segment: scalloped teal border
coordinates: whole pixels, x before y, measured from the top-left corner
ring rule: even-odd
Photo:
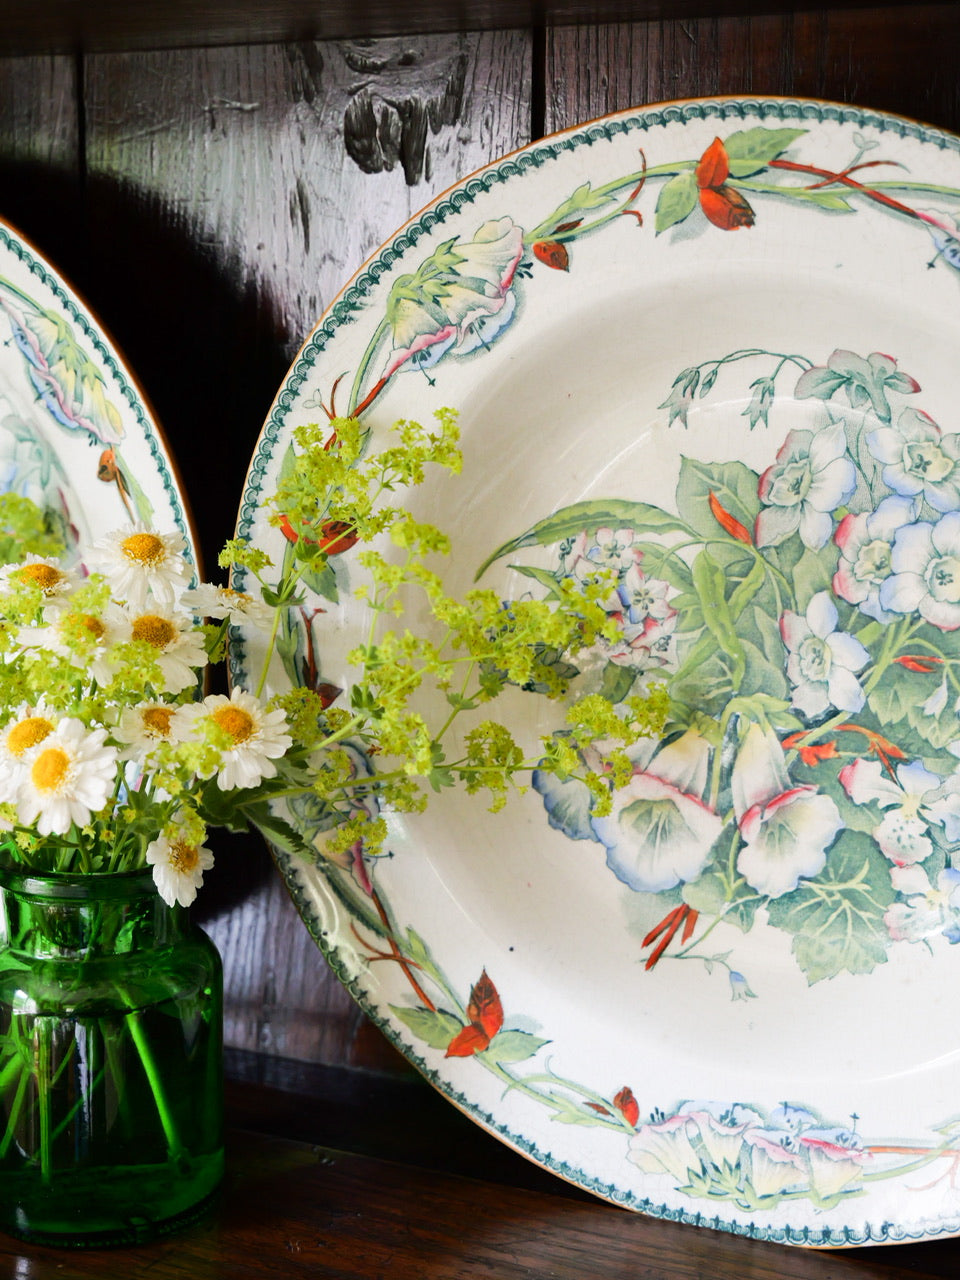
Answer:
[[[138,393],[128,380],[125,370],[107,346],[101,333],[81,305],[68,294],[66,284],[47,263],[37,257],[16,235],[12,229],[0,224],[0,243],[26,265],[31,274],[39,279],[53,294],[66,312],[94,347],[135,416],[173,510],[177,530],[184,536],[190,561],[195,564],[195,550],[180,491],[175,481],[154,425],[147,415]]]
[[[794,99],[737,99],[704,99],[627,112],[551,138],[488,166],[436,201],[392,239],[341,294],[311,334],[279,392],[256,447],[238,517],[237,536],[249,542],[262,499],[265,474],[287,416],[319,356],[340,327],[352,322],[374,287],[424,234],[498,183],[506,182],[573,150],[635,131],[694,120],[764,119],[846,123],[873,128],[960,153],[960,137],[894,116],[836,104]],[[776,1243],[827,1248],[912,1242],[960,1234],[960,1216],[940,1223],[938,1228],[901,1226],[887,1221],[863,1230],[799,1227],[764,1228],[658,1204],[600,1180],[558,1159],[499,1122],[443,1079],[400,1034],[350,975],[298,882],[290,856],[275,848],[272,852],[302,919],[341,984],[399,1052],[439,1091],[481,1125],[546,1169],[613,1203],[658,1218]],[[235,637],[230,662],[233,680],[243,683],[243,639]]]

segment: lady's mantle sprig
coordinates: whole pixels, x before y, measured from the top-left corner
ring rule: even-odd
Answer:
[[[380,807],[421,810],[430,792],[456,785],[490,794],[492,808],[501,808],[520,773],[538,767],[565,777],[586,773],[581,763],[588,742],[614,782],[623,773],[624,744],[663,725],[663,699],[635,697],[616,711],[594,695],[571,703],[564,737],[544,740],[534,760],[483,708],[511,685],[555,699],[567,694],[575,669],[569,655],[616,638],[604,602],[612,587],[602,571],[578,583],[560,582],[547,600],[505,601],[487,589],[454,600],[427,561],[449,550],[446,536],[391,499],[423,481],[429,464],[460,471],[455,414],[441,410],[434,431],[402,421],[389,448],[372,453],[367,432],[352,418],[299,430],[272,500],[273,521],[285,534],[285,555],[277,571],[260,549],[229,543],[220,560],[256,580],[257,593],[203,584],[194,587],[183,538],[138,525],[111,533],[88,552],[86,578],[48,554],[30,554],[0,569],[0,705],[9,709],[0,727],[0,819],[9,859],[34,871],[117,872],[151,866],[159,892],[168,903],[190,903],[214,859],[204,843],[212,826],[242,831],[252,825],[290,851],[316,858],[316,830],[328,832],[324,855],[365,860],[381,851],[387,834]],[[323,681],[294,680],[292,688],[268,698],[263,691],[275,652],[290,666],[306,599],[336,592],[335,560],[356,546],[353,561],[366,578],[353,592],[368,605],[371,625],[350,656],[358,675],[343,706]],[[227,627],[238,623],[267,630],[266,658],[257,689],[200,697],[205,667],[224,658]],[[461,716],[469,717],[459,748],[447,758],[449,730]],[[416,631],[397,622],[413,599],[426,624]]]

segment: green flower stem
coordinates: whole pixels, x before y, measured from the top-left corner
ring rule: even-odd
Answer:
[[[648,180],[670,177],[682,172],[692,170],[696,167],[697,161],[682,161],[639,170],[594,189],[594,196],[611,198],[626,187],[631,188],[631,193],[625,201],[618,201],[618,207],[586,224],[582,223],[578,226],[561,233],[556,233],[557,214],[556,210],[545,220],[523,236],[523,243],[526,248],[546,237],[558,242],[573,241],[582,235],[596,230],[619,217],[632,202],[639,186]]]
[[[360,400],[360,394],[365,377],[376,352],[391,327],[386,315],[379,323],[362,356],[356,371],[350,393],[347,410],[348,417],[353,414]]]
[[[15,1134],[21,1113],[28,1084],[32,1074],[26,1065],[20,1063],[20,1076],[14,1098],[9,1111],[6,1128],[0,1142],[0,1161],[5,1157]]]
[[[130,1010],[125,1016],[125,1021],[138,1054],[151,1090],[167,1143],[169,1157],[172,1161],[179,1158],[184,1149],[177,1130],[166,1095],[165,1089],[155,1062],[151,1048],[143,1031],[141,1015],[133,1006],[128,994],[121,990],[121,995]]]
[[[50,1035],[50,1018],[41,1015],[37,1020],[38,1043],[37,1050],[36,1076],[40,1132],[39,1136],[40,1148],[41,1182],[47,1187],[51,1184],[52,1176],[51,1097],[50,1060],[51,1056]]]

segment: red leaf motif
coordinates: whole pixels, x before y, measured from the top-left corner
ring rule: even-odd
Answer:
[[[503,1012],[501,1000],[495,986],[484,970],[472,989],[466,1011],[469,1023],[454,1036],[446,1050],[445,1057],[467,1057],[486,1050],[503,1025]]]
[[[709,495],[709,503],[711,511],[714,517],[724,530],[732,537],[744,543],[751,544],[752,540],[748,529],[728,512],[724,508],[716,497],[715,493],[711,491]]]
[[[699,188],[719,188],[726,181],[729,174],[729,162],[726,148],[718,136],[713,141],[703,154],[695,169],[695,178]]]
[[[828,759],[837,758],[836,742],[832,740],[823,744],[800,747],[799,754],[802,761],[807,767],[814,767],[821,762]]]
[[[341,554],[352,547],[358,541],[358,534],[352,525],[347,522],[334,520],[324,523],[321,527],[321,533],[320,548],[329,556]]]
[[[484,970],[472,990],[467,1009],[467,1015],[472,1025],[481,1027],[489,1040],[493,1038],[503,1026],[503,1011],[501,1002],[496,988]]]
[[[744,196],[734,188],[725,186],[715,188],[705,188],[700,191],[700,203],[706,217],[715,225],[724,230],[732,230],[753,225],[755,220],[754,212]]]
[[[925,656],[921,657],[910,655],[903,655],[894,659],[896,663],[911,671],[921,673],[931,673],[935,668],[933,664],[942,663],[943,659]]]
[[[567,271],[569,267],[569,255],[565,246],[562,242],[550,240],[535,241],[533,248],[533,252],[538,259],[547,266],[553,269]]]
[[[468,1057],[484,1050],[489,1047],[490,1039],[480,1026],[470,1025],[465,1027],[452,1039],[445,1052],[445,1057]]]
[[[576,219],[576,220],[565,222],[559,225],[555,229],[555,234],[559,234],[573,230],[581,224],[582,219]]]
[[[635,1127],[639,1118],[639,1106],[630,1088],[626,1086],[619,1090],[613,1099],[614,1104],[630,1125]]]

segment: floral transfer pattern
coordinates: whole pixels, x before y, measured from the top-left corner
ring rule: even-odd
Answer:
[[[960,939],[960,533],[959,440],[906,400],[922,390],[892,357],[837,351],[820,366],[805,356],[735,352],[711,368],[767,361],[801,370],[789,404],[806,401],[819,426],[789,430],[766,470],[682,457],[674,507],[597,500],[560,511],[495,552],[544,584],[550,578],[517,560],[524,546],[558,544],[554,581],[612,567],[618,584],[606,603],[622,637],[578,658],[582,678],[618,700],[658,679],[666,682],[675,711],[665,739],[632,748],[633,775],[602,814],[583,781],[535,775],[550,824],[571,839],[598,842],[613,874],[635,893],[662,898],[661,921],[644,936],[648,970],[667,956],[736,971],[736,936],[753,928],[759,911],[790,938],[793,956],[809,982],[873,971],[893,945]],[[778,412],[775,395],[766,404],[763,423]],[[751,996],[761,984],[745,974]]]
[[[99,481],[115,490],[120,509],[129,520],[150,520],[154,508],[121,456],[124,428],[121,413],[109,396],[106,378],[78,341],[76,331],[60,310],[49,309],[7,278],[0,276],[0,332],[6,333],[6,346],[20,358],[20,372],[44,421],[57,430],[85,439],[91,447],[90,469]],[[0,491],[15,491],[36,501],[63,533],[66,541],[71,544],[75,537],[66,495],[77,477],[65,477],[55,449],[35,423],[7,413],[0,436]]]
[[[754,375],[744,416],[750,429],[768,427],[783,389],[822,408],[820,420],[789,431],[763,471],[685,461],[674,508],[616,500],[567,508],[498,548],[479,570],[502,558],[537,582],[613,568],[617,581],[608,604],[621,633],[581,658],[580,676],[616,702],[651,680],[667,680],[678,715],[663,741],[637,744],[632,777],[607,815],[596,814],[580,784],[537,778],[548,822],[567,837],[596,847],[629,896],[656,909],[642,949],[648,971],[670,960],[698,961],[735,1003],[765,995],[759,977],[736,968],[735,946],[715,953],[706,943],[714,928],[736,940],[756,926],[758,910],[791,941],[795,961],[811,986],[842,972],[869,973],[894,946],[947,948],[960,939],[960,799],[956,782],[960,600],[955,591],[958,439],[906,401],[921,389],[891,356],[837,350],[829,357],[741,350],[681,371],[661,404],[667,425],[678,424],[740,363]],[[378,865],[359,846],[333,863],[324,855],[324,815],[305,811],[294,816],[318,848],[318,869],[349,918],[349,934],[332,947],[288,872],[302,911],[343,978],[424,1071],[479,1115],[470,1072],[491,1073],[509,1098],[526,1097],[556,1122],[609,1131],[634,1175],[604,1189],[589,1171],[560,1164],[499,1122],[493,1126],[540,1161],[647,1211],[799,1243],[856,1243],[911,1235],[907,1222],[821,1228],[807,1211],[796,1230],[765,1214],[785,1201],[803,1201],[819,1214],[865,1193],[873,1182],[933,1166],[916,1192],[953,1180],[960,1157],[956,1122],[889,1146],[800,1102],[686,1101],[644,1114],[630,1081],[597,1090],[557,1074],[545,1040],[493,984],[494,956],[467,994],[450,982],[421,935],[395,917]],[[938,270],[960,270],[959,189],[936,184],[882,154],[883,142],[848,129],[852,151],[843,163],[817,161],[818,135],[776,110],[785,127],[725,128],[699,157],[647,157],[630,173],[577,187],[538,222],[497,216],[451,237],[399,276],[386,256],[387,298],[353,374],[300,393],[299,408],[362,417],[407,372],[427,380],[462,360],[482,359],[510,335],[543,270],[577,272],[577,242],[625,219],[643,236],[688,232],[744,236],[775,207],[895,219],[918,230],[917,253]],[[326,604],[349,590],[349,549],[337,547],[314,587],[316,602],[291,614],[282,642],[286,674],[336,700],[342,691],[323,679],[319,657]],[[359,955],[401,971],[407,992],[387,1011],[365,996],[341,955]],[[555,549],[550,571],[523,563],[523,548]],[[380,277],[373,272],[347,293],[346,316]],[[825,947],[818,940],[840,914],[849,922]],[[373,775],[373,763],[357,750],[355,768]],[[432,225],[424,218],[406,248]],[[957,1229],[944,1218],[932,1233]]]

